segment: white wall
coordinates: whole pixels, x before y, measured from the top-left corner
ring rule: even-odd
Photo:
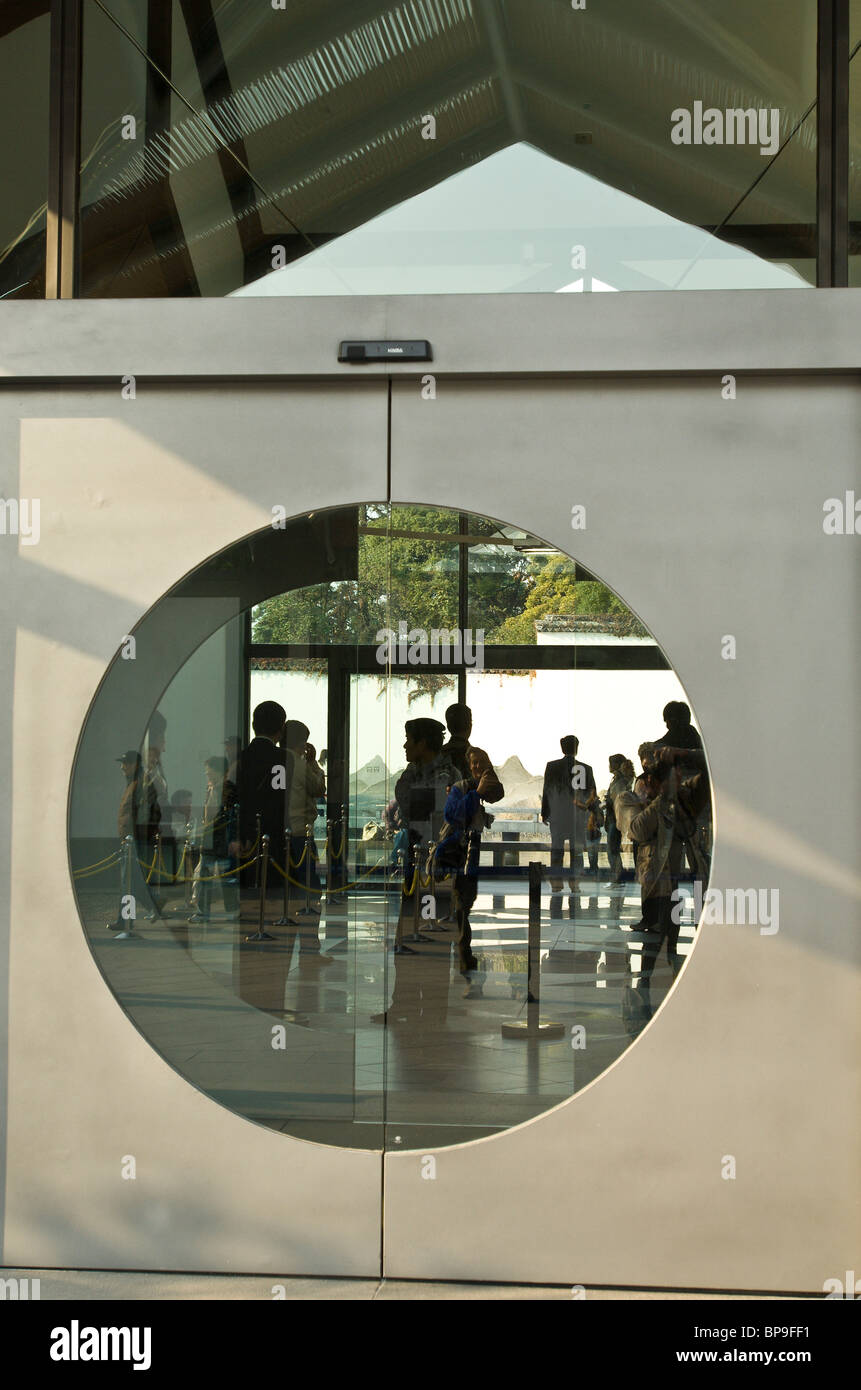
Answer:
[[[574,732],[580,739],[579,755],[593,766],[599,788],[608,784],[607,761],[611,753],[624,752],[635,761],[638,744],[666,733],[661,711],[670,700],[687,699],[682,685],[672,670],[608,671],[585,670],[568,672],[546,671],[518,674],[483,672],[468,676],[467,699],[473,713],[473,742],[485,749],[497,767],[516,754],[529,772],[540,777],[547,762],[560,756],[559,737]],[[404,679],[394,679],[384,689],[376,677],[360,677],[351,712],[351,773],[378,755],[383,757],[391,774],[405,766],[403,751],[404,720],[427,715],[444,722],[445,709],[456,699],[455,682],[432,698],[425,695],[408,704],[408,695],[416,686]],[[251,682],[251,705],[268,698],[282,702],[291,717],[306,723],[318,752],[326,746],[327,680],[299,672],[254,671]]]

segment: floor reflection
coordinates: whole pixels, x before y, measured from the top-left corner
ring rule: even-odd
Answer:
[[[640,920],[640,888],[634,881],[613,889],[584,876],[577,891],[552,894],[546,884],[540,901],[540,1017],[565,1025],[562,1038],[536,1043],[502,1038],[501,1025],[527,1016],[528,884],[519,876],[485,879],[472,911],[473,949],[480,965],[470,989],[463,989],[453,923],[422,922],[418,940],[404,934],[408,952],[394,954],[398,917],[404,910],[398,883],[353,892],[316,915],[277,925],[282,905],[276,897],[267,902],[268,941],[246,942],[257,923],[257,905],[244,903],[241,921],[185,922],[181,905],[166,904],[162,920],[137,920],[133,939],[118,940],[103,929],[107,894],[82,896],[92,946],[120,1001],[144,1033],[180,1072],[215,1099],[259,1122],[304,1137],[361,1147],[381,1147],[384,1125],[407,1148],[489,1134],[524,1121],[571,1096],[604,1071],[630,1044],[648,1020],[635,995],[644,937],[633,928]],[[674,981],[668,962],[661,958],[652,977],[651,1004],[656,1010]],[[680,953],[688,956],[694,936],[692,896],[682,915]],[[319,940],[323,952],[302,951]]]

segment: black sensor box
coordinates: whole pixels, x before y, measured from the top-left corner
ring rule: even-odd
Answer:
[[[426,340],[366,340],[364,341],[341,341],[339,348],[338,361],[351,363],[376,362],[387,360],[398,361],[432,361],[431,344]]]

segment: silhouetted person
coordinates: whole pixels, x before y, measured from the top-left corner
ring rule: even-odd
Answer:
[[[469,741],[472,728],[472,712],[466,704],[456,703],[447,708],[445,714],[446,723],[450,736],[443,749],[444,753],[457,769],[462,779],[470,776],[467,755],[470,745]]]
[[[302,889],[297,885],[306,883],[306,863],[309,868],[308,882],[311,895],[310,915],[317,917],[321,914],[321,884],[317,870],[318,857],[312,828],[318,813],[317,801],[325,793],[325,777],[316,760],[316,749],[308,742],[309,728],[298,720],[287,720],[283,734],[287,780],[286,800],[289,837],[289,851],[294,867],[290,868],[292,897],[302,896]],[[334,957],[321,955],[317,921],[310,923],[306,921],[300,934],[300,950],[302,954],[317,954],[322,964],[332,962]],[[308,860],[297,867],[307,846]]]
[[[473,721],[471,708],[464,703],[455,703],[448,707],[445,713],[446,723],[450,736],[442,751],[457,769],[462,779],[469,779],[472,775],[469,756],[472,746],[470,742]],[[504,790],[494,772],[495,786],[486,781],[486,793],[482,799],[495,803],[503,799]],[[444,915],[439,920],[445,922],[452,920],[450,915]],[[479,749],[486,760],[492,771],[492,767],[486,753]]]
[[[630,828],[633,818],[658,794],[660,787],[654,776],[654,770],[657,764],[658,756],[652,743],[646,742],[638,746],[638,755],[642,770],[638,776],[634,777],[630,790],[618,792],[614,800],[614,812],[618,827],[630,836],[635,880],[639,882],[638,867],[639,846],[634,838]],[[641,918],[633,929],[640,929],[643,924],[642,907]],[[632,775],[635,770],[631,767]]]
[[[454,903],[460,971],[467,981],[466,997],[478,997],[481,993],[481,984],[472,978],[479,965],[472,951],[470,913],[477,894],[482,831],[492,822],[492,818],[484,809],[484,802],[495,803],[503,799],[504,790],[485,751],[471,746],[466,755],[469,776],[451,785],[444,809],[445,818],[434,860],[435,875],[441,870],[454,873]]]
[[[542,822],[550,824],[551,840],[551,868],[563,868],[566,841],[569,847],[570,885],[573,889],[582,870],[583,851],[586,842],[588,818],[591,810],[598,802],[596,785],[591,766],[577,760],[578,739],[571,734],[559,740],[563,758],[549,762],[545,769],[541,808]],[[559,893],[562,887],[561,878],[551,879],[552,892]]]
[[[654,743],[646,742],[638,746],[638,755],[641,765],[642,772],[635,778],[631,789],[644,805],[657,794],[657,784],[653,779],[653,774],[657,761],[657,756]]]
[[[675,752],[674,762],[682,779],[705,771],[705,758],[700,734],[692,727],[690,707],[683,701],[671,701],[664,707],[663,716],[668,732],[653,744],[655,750],[669,749]],[[710,825],[711,817],[710,804],[706,804],[696,818],[680,817],[680,828],[687,862],[695,877],[702,877],[702,864],[709,861],[711,847]]]
[[[671,750],[661,750],[649,773],[650,789],[656,793],[643,808],[633,793],[623,793],[616,799],[617,817],[639,846],[637,872],[642,891],[643,913],[640,928],[646,935],[642,956],[639,991],[646,1017],[651,1016],[650,982],[663,942],[667,942],[667,957],[675,979],[683,961],[677,951],[679,923],[673,920],[673,895],[677,887],[683,843],[679,830],[680,823],[696,814],[708,798],[708,781],[704,771],[684,779]]]
[[[213,756],[205,762],[206,788],[200,837],[201,851],[191,898],[195,910],[189,921],[208,921],[213,884],[220,885],[225,911],[229,917],[238,918],[239,900],[238,882],[234,873],[235,863],[229,853],[229,846],[236,838],[237,795],[235,786],[227,779],[228,763],[227,757]]]
[[[664,707],[663,718],[667,728],[666,734],[653,742],[656,749],[663,748],[684,749],[702,752],[702,739],[697,730],[692,726],[690,708],[686,703],[679,701],[671,701]],[[692,771],[702,770],[693,759]]]
[[[404,944],[403,939],[408,923],[413,919],[415,894],[420,902],[424,890],[416,871],[419,847],[438,839],[443,822],[448,789],[459,779],[457,769],[443,753],[444,726],[430,717],[406,721],[404,749],[408,763],[395,785],[395,796],[402,825],[407,833],[403,886],[394,949],[396,955],[394,984],[391,1004],[385,1012],[372,1016],[374,1022],[407,1025],[423,1030],[439,1029],[445,1022],[447,1010],[450,950],[450,942],[446,937],[436,940],[425,939],[419,951]]]
[[[161,760],[161,750],[157,747],[151,745],[147,750],[143,778],[146,795],[158,805],[160,823],[165,823],[170,819],[168,786]]]
[[[278,746],[286,721],[286,712],[278,702],[266,701],[255,707],[252,718],[253,738],[238,760],[236,786],[239,800],[238,839],[229,845],[229,854],[241,863],[252,854],[260,855],[263,835],[269,835],[269,860],[286,871],[284,860],[285,795],[287,778],[283,752]],[[241,870],[240,881],[245,898],[257,881],[256,863],[249,863]],[[267,897],[273,888],[271,872],[267,884]],[[257,845],[259,813],[261,845]]]
[[[430,717],[406,721],[404,750],[409,764],[396,782],[395,795],[402,822],[409,834],[405,862],[404,895],[397,931],[395,953],[410,953],[402,941],[404,921],[413,904],[407,894],[413,880],[419,847],[436,842],[444,820],[444,810],[449,788],[459,779],[458,769],[443,752],[444,726]],[[418,883],[414,891],[421,892]]]
[[[611,779],[605,798],[605,809],[608,859],[610,866],[610,886],[620,886],[623,869],[621,852],[622,836],[616,821],[614,805],[616,796],[625,791],[630,791],[633,780],[633,767],[624,755],[616,754],[609,757],[609,768]],[[630,777],[626,769],[630,767]]]
[[[600,808],[600,798],[596,796],[589,808],[587,817],[585,845],[590,873],[597,878],[599,874],[599,855],[602,829],[603,825],[603,814]]]
[[[128,931],[140,914],[139,909],[150,900],[155,904],[155,915],[158,915],[159,906],[155,893],[146,884],[146,876],[149,872],[160,822],[160,810],[152,791],[146,787],[140,754],[135,750],[128,750],[115,761],[120,762],[124,783],[117,818],[118,835],[123,846],[128,836],[132,838],[131,853],[131,882],[126,878],[125,855],[121,861],[122,879],[116,920],[105,924],[110,930]],[[134,917],[123,917],[123,896],[130,892],[134,900]]]

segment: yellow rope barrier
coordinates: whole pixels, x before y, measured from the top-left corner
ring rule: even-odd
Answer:
[[[182,870],[186,855],[185,847],[175,874],[170,874],[165,872],[162,865],[161,874],[161,878],[163,883],[165,878],[172,883],[177,881]],[[141,869],[147,871],[146,883],[149,883],[155,866],[155,861],[156,857],[154,856],[153,863],[149,866],[143,861],[138,858],[138,863]]]
[[[386,861],[382,858],[363,874],[353,882],[338,886],[337,890],[339,894],[357,886],[371,875]],[[293,878],[289,873],[284,871],[276,861],[270,861],[270,867],[274,868],[278,873],[290,883],[304,892],[307,888],[304,883]],[[318,889],[309,886],[307,891],[320,896],[329,890],[322,888]]]
[[[75,878],[85,879],[106,872],[111,867],[119,861],[122,856],[119,850],[112,858],[106,861],[99,861],[105,867],[99,867],[87,866],[82,869],[74,871],[73,876]]]
[[[237,874],[255,862],[256,855],[242,863],[240,863],[224,872],[211,875],[200,875],[194,880],[197,882],[212,882],[231,877]],[[272,866],[273,861],[270,861],[270,866]]]
[[[246,868],[255,861],[257,847],[259,843],[259,838],[251,848],[249,852],[251,857],[243,863],[239,864],[234,868],[228,870],[224,873],[205,877],[203,881],[212,881],[230,876]],[[176,872],[166,876],[170,882],[174,883],[179,880],[187,856],[188,846],[184,844],[182,854]],[[145,861],[137,860],[141,868],[147,868]],[[199,877],[197,881],[201,881]]]
[[[303,864],[308,853],[309,843],[307,839],[304,845],[302,854],[298,861],[294,861],[290,855],[289,857],[289,867],[298,868]]]
[[[122,859],[123,852],[122,847],[102,860],[73,871],[73,879],[85,879],[107,871]],[[224,873],[199,878],[198,881],[212,881],[228,877],[239,872],[255,862],[258,840],[251,849],[249,859]],[[160,867],[160,877],[163,881],[166,877],[170,882],[177,883],[186,860],[188,846],[184,845],[183,850],[176,872],[172,874],[166,874],[162,863]],[[152,878],[159,852],[155,850],[152,862],[148,864],[138,858],[138,863],[142,870],[146,870],[146,883],[148,884]]]
[[[81,876],[99,868],[100,866],[109,864],[119,858],[121,854],[122,850],[116,850],[104,859],[74,871],[74,876]]]

